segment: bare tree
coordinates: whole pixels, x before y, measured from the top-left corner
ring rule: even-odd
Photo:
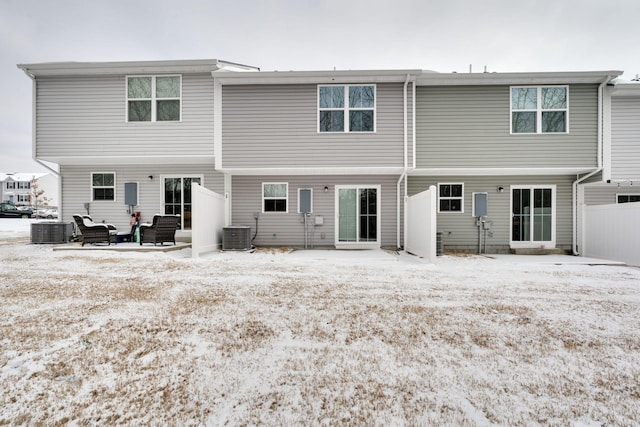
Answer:
[[[34,212],[37,218],[38,205],[47,206],[50,199],[44,196],[44,190],[40,189],[38,185],[38,179],[34,175],[30,182],[30,190],[29,195],[30,203],[33,207]]]

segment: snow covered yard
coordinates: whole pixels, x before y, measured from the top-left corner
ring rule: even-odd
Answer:
[[[108,251],[52,251],[51,245],[28,245],[24,232],[0,232],[0,425],[72,424],[239,425],[557,425],[561,426],[638,425],[640,417],[640,270],[628,267],[513,263],[480,257],[441,257],[433,266],[409,256],[380,252],[293,252],[263,249],[255,253],[215,253],[194,261],[187,250],[165,253],[120,253]]]

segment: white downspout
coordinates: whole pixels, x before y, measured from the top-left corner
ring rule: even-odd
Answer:
[[[573,228],[572,239],[572,253],[576,256],[581,255],[577,247],[577,239],[578,229],[577,225],[579,212],[578,211],[578,199],[577,190],[580,183],[595,175],[603,170],[603,163],[602,159],[603,153],[603,124],[604,120],[603,115],[603,104],[604,86],[611,80],[611,76],[607,76],[603,82],[599,85],[598,92],[598,106],[597,129],[598,133],[597,138],[597,168],[593,171],[582,177],[575,180],[572,185],[572,193],[573,207],[572,224]]]
[[[403,132],[403,143],[404,147],[403,156],[403,171],[397,182],[397,201],[396,224],[397,243],[396,247],[399,249],[401,246],[401,231],[400,222],[401,204],[404,200],[404,198],[400,192],[401,184],[402,180],[406,178],[408,166],[408,113],[407,108],[408,94],[407,90],[410,76],[408,73],[403,86],[403,107],[404,111],[403,118],[404,125]],[[406,182],[405,184],[405,194],[406,192]]]

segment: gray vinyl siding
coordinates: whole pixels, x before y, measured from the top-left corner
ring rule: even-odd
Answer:
[[[404,126],[403,84],[376,84],[376,132],[350,133],[318,133],[317,84],[295,85],[263,85],[223,86],[222,152],[223,168],[261,168],[338,167],[403,167]],[[411,121],[411,112],[407,117]],[[410,101],[411,89],[408,93]]]
[[[617,194],[633,194],[640,195],[640,186],[631,186],[627,183],[621,183],[619,187],[617,183],[610,184],[604,184],[592,186],[584,186],[584,203],[588,205],[592,205],[613,204],[617,203]]]
[[[381,247],[396,247],[396,229],[397,197],[396,185],[398,177],[384,175],[377,176],[234,176],[232,182],[232,224],[250,226],[254,235],[255,229],[254,211],[259,213],[258,233],[254,243],[258,246],[287,246],[304,247],[304,225],[301,214],[297,213],[299,188],[313,188],[313,212],[310,217],[309,234],[310,242],[316,247],[333,247],[335,243],[335,185],[380,185],[381,221]],[[262,213],[262,182],[288,182],[288,213]],[[323,216],[324,224],[320,226],[314,226],[316,216]],[[324,191],[324,186],[328,186],[328,192]]]
[[[612,142],[611,153],[612,171],[611,178],[617,180],[640,179],[640,97],[612,97]]]
[[[124,204],[124,182],[138,182],[138,206],[134,209],[141,212],[143,222],[151,221],[154,214],[164,212],[161,202],[163,187],[161,175],[204,176],[204,187],[224,195],[224,178],[222,174],[212,171],[211,165],[156,165],[120,166],[115,167],[101,165],[97,166],[61,166],[63,220],[71,223],[73,214],[86,214],[83,203],[90,202],[90,213],[94,221],[114,224],[119,230],[126,231],[130,230],[129,221],[128,206]],[[116,201],[91,201],[91,172],[115,172],[116,178]],[[151,181],[148,176],[154,176]]]
[[[182,122],[126,122],[126,76],[74,77],[40,77],[37,81],[37,157],[43,159],[65,156],[178,156],[182,155],[197,156],[213,156],[213,80],[210,74],[182,75]]]
[[[596,166],[597,140],[597,85],[570,85],[569,90],[569,134],[510,135],[510,86],[440,86],[432,87],[418,86],[417,91],[416,123],[417,143],[417,168],[508,168],[591,167]]]
[[[510,243],[510,185],[556,185],[556,248],[570,249],[572,242],[572,183],[574,178],[570,176],[485,176],[431,177],[409,176],[408,195],[416,194],[440,183],[464,183],[464,213],[437,213],[437,231],[443,233],[443,243],[446,250],[476,250],[478,243],[478,229],[472,216],[472,192],[488,192],[488,214],[487,219],[494,222],[487,236],[487,246],[489,252],[501,252],[508,251]],[[500,194],[497,190],[498,185],[504,187],[504,191]]]

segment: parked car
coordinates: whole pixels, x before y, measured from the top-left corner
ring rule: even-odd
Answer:
[[[32,218],[33,212],[31,209],[27,208],[18,209],[17,207],[12,204],[8,203],[0,203],[0,218]]]
[[[56,219],[58,218],[58,214],[57,210],[53,209],[38,209],[35,214],[36,219],[37,218]]]

